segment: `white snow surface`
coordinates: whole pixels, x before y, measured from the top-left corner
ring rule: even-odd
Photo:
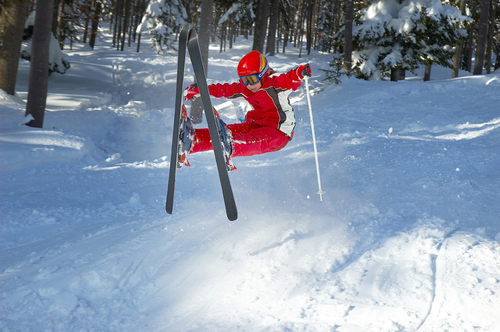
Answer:
[[[233,159],[238,169],[230,175],[240,217],[234,222],[227,221],[212,152],[190,155],[191,166],[179,169],[173,215],[165,214],[164,207],[168,175],[176,73],[176,56],[154,54],[152,50],[117,52],[101,39],[94,50],[75,45],[73,51],[65,51],[72,66],[65,75],[51,75],[43,130],[23,126],[29,67],[24,60],[20,64],[16,97],[0,92],[0,331],[497,331],[500,319],[500,73],[474,76],[464,72],[453,80],[449,70],[434,67],[429,83],[416,76],[396,83],[384,81],[371,82],[344,78],[340,85],[326,85],[321,81],[331,55],[314,52],[299,59],[296,48],[269,58],[271,66],[281,73],[307,61],[312,65],[312,100],[324,200],[319,201],[310,122],[305,87],[290,95],[298,119],[294,139],[282,151],[258,156]],[[233,49],[218,54],[218,44],[211,45],[208,75],[211,80],[235,80],[237,62],[251,47],[251,41],[238,40]],[[235,122],[239,104],[213,99],[226,122]],[[188,62],[186,84],[191,83],[192,71]]]

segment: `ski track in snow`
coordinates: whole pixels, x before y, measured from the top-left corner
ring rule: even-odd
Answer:
[[[426,83],[411,77],[405,82],[368,82],[344,78],[342,84],[325,86],[319,68],[325,68],[332,55],[316,53],[298,60],[296,49],[269,59],[275,70],[284,71],[309,61],[315,71],[310,83],[316,93],[312,99],[325,202],[319,203],[309,118],[304,88],[290,95],[298,118],[294,138],[282,152],[234,160],[238,170],[230,174],[240,217],[234,222],[227,222],[212,153],[190,156],[192,167],[179,169],[173,216],[164,213],[176,67],[174,56],[110,51],[105,44],[94,51],[84,48],[68,53],[72,68],[65,74],[50,77],[48,111],[43,130],[22,127],[28,67],[21,61],[17,98],[0,92],[0,237],[0,331],[444,331],[494,331],[500,324],[500,249],[499,198],[500,74],[449,79],[449,74],[433,68],[433,75],[443,76]],[[249,46],[241,42],[224,54],[212,47],[208,77],[224,81]],[[221,116],[236,122],[233,110],[241,105],[220,100]]]

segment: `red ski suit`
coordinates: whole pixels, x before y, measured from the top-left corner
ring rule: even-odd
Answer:
[[[256,155],[281,150],[292,138],[296,122],[294,111],[287,96],[301,86],[302,77],[297,76],[296,70],[292,70],[284,74],[266,77],[262,78],[262,87],[254,93],[248,89],[240,82],[209,85],[209,95],[218,98],[224,97],[230,99],[242,97],[250,103],[254,109],[247,113],[245,122],[226,125],[233,135],[233,152],[232,157]],[[196,129],[192,148],[190,153],[212,150],[212,145],[208,129]]]

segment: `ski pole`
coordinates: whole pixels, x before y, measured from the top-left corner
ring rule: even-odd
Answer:
[[[315,158],[317,175],[318,185],[319,190],[317,192],[320,196],[320,200],[322,203],[322,196],[325,192],[322,190],[321,185],[318,156],[316,142],[314,126],[310,97],[309,90],[308,76],[305,76],[306,87],[307,99],[309,108],[309,112],[311,125],[313,142]]]

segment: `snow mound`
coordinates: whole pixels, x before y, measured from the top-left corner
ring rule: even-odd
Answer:
[[[94,155],[96,148],[90,139],[80,135],[75,135],[53,130],[46,130],[23,127],[18,129],[8,129],[0,131],[0,171],[19,169],[31,167],[36,167],[36,165],[46,163],[71,162],[78,161],[82,159],[86,159],[90,156]]]

